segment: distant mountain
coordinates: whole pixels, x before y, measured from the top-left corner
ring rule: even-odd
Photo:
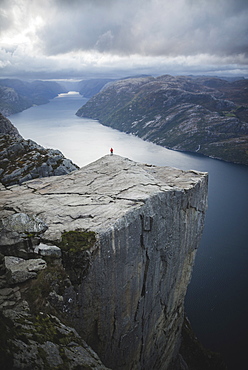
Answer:
[[[116,79],[100,78],[92,78],[79,81],[65,80],[57,82],[53,81],[44,81],[38,80],[31,82],[24,81],[17,79],[0,79],[0,111],[5,117],[15,113],[22,111],[29,108],[34,105],[46,104],[60,93],[64,93],[70,91],[78,91],[84,98],[90,98],[98,93],[110,83],[116,82]]]
[[[155,78],[151,77],[134,78],[117,81],[111,84],[98,94],[91,98],[76,114],[82,117],[97,119],[103,124],[125,132],[133,134],[162,146],[177,150],[195,152],[227,161],[248,165],[248,79],[231,82],[217,78],[203,77],[172,76],[166,75]]]
[[[120,79],[97,78],[88,79],[80,81],[75,85],[75,82],[74,85],[74,89],[79,92],[82,96],[86,98],[90,98],[100,92],[104,87],[104,89],[112,83]],[[132,76],[123,78],[123,80],[131,78],[137,78],[144,77],[147,75],[139,75],[135,76]]]
[[[6,186],[21,183],[35,178],[66,174],[79,168],[68,159],[67,160],[59,150],[46,149],[31,140],[24,140],[18,131],[7,118],[0,113],[0,181]]]
[[[39,80],[31,82],[22,81],[17,79],[0,79],[0,112],[6,116],[15,113],[22,111],[34,105],[38,105],[48,103],[50,99],[55,98],[58,94],[66,91],[59,83],[52,81],[41,81]]]
[[[88,98],[90,98],[99,92],[100,92],[103,87],[107,84],[116,80],[113,79],[90,79],[86,80],[83,80],[79,82],[78,81],[77,89],[82,96]]]
[[[11,114],[17,113],[32,106],[32,105],[31,101],[27,98],[21,96],[12,88],[4,86],[0,86],[0,112],[5,116],[7,116]]]

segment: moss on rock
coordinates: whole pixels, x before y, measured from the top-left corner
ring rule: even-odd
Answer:
[[[92,255],[90,249],[95,245],[96,241],[96,234],[91,231],[82,231],[76,230],[62,233],[61,241],[57,245],[61,248],[62,252],[62,257],[63,265],[68,274],[73,285],[77,285],[81,283],[83,278],[87,275]]]
[[[96,241],[96,237],[94,232],[90,231],[71,231],[67,232],[62,233],[62,241],[60,242],[58,246],[64,251],[71,252],[78,252],[86,250],[90,248],[94,245]]]
[[[57,294],[62,295],[68,283],[68,276],[65,270],[62,265],[50,264],[46,269],[39,272],[36,279],[29,282],[28,288],[25,294],[25,298],[28,302],[32,313],[37,313],[41,310],[44,312],[51,312],[51,307],[48,303],[49,301],[48,297],[51,292],[56,291]]]

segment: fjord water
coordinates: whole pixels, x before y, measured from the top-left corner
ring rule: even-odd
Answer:
[[[245,370],[247,366],[246,353],[248,341],[248,193],[248,167],[224,162],[197,155],[172,151],[101,125],[98,121],[76,117],[75,112],[88,100],[75,93],[61,94],[48,104],[31,108],[18,114],[11,115],[9,118],[25,139],[32,139],[44,147],[58,149],[67,157],[81,167],[109,153],[110,146],[114,148],[114,153],[131,159],[135,161],[163,166],[171,166],[187,170],[192,169],[209,173],[209,204],[203,236],[197,255],[191,282],[189,286],[185,304],[187,314],[196,334],[204,345],[214,351],[220,352],[225,360],[230,370]]]

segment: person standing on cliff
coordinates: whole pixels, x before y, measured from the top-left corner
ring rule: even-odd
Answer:
[[[113,148],[111,146],[110,153],[112,156],[113,154]]]

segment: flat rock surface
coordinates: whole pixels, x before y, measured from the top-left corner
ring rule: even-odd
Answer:
[[[134,162],[128,159],[115,155],[107,155],[82,168],[64,176],[44,178],[29,181],[20,186],[16,185],[0,190],[0,200],[1,218],[9,216],[14,213],[21,212],[38,217],[48,226],[48,230],[44,234],[47,239],[52,240],[59,239],[62,232],[77,229],[98,231],[103,228],[110,228],[116,220],[128,212],[143,205],[150,196],[159,192],[178,191],[186,191],[195,187],[198,182],[205,181],[206,173],[191,171],[184,171],[169,167],[158,167]]]

